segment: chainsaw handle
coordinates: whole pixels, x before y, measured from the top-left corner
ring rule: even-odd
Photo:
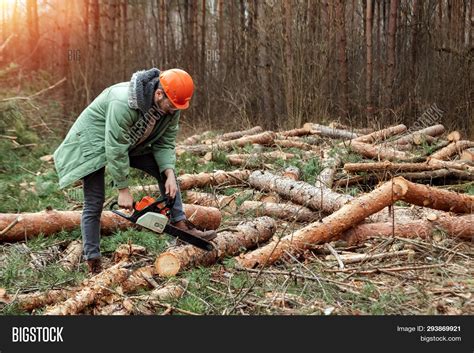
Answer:
[[[132,222],[135,222],[135,220],[132,212],[132,215],[130,216],[126,214],[114,209],[114,206],[118,206],[118,202],[116,201],[114,201],[110,206],[110,210],[114,213]],[[133,204],[133,208],[135,208],[135,201]]]

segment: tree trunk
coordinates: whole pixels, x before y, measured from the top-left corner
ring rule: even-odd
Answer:
[[[373,17],[373,11],[374,0],[367,0],[366,11],[366,90],[365,94],[366,98],[366,109],[368,118],[373,117],[374,109],[372,99],[372,92],[373,70],[373,54],[372,45],[373,41],[372,39]]]
[[[115,265],[107,269],[88,280],[83,283],[83,287],[66,300],[46,309],[43,314],[46,315],[72,315],[80,313],[83,309],[105,295],[109,294],[110,290],[108,289],[123,282],[130,274],[128,269],[122,267],[128,264],[124,262]]]
[[[457,237],[466,240],[472,240],[474,236],[474,217],[468,215],[455,217],[451,216],[436,217],[436,220],[414,220],[401,223],[396,222],[395,225],[391,222],[361,224],[347,231],[342,235],[341,240],[347,241],[349,246],[362,242],[371,236],[390,237],[394,237],[413,238],[417,237],[424,238],[430,238],[436,233],[441,231],[451,237]]]
[[[78,265],[81,261],[83,249],[81,241],[75,240],[70,243],[66,249],[62,258],[60,259],[59,264],[64,268],[70,271],[74,270]]]
[[[347,116],[349,113],[349,91],[348,84],[349,78],[347,64],[346,42],[345,19],[345,1],[341,0],[337,0],[335,4],[335,18],[337,22],[338,50],[339,78],[341,90],[340,99],[340,107],[342,116]]]
[[[396,47],[397,14],[398,12],[398,0],[390,0],[390,9],[388,29],[387,46],[387,80],[386,85],[385,108],[387,109],[392,107],[393,103],[393,90],[395,78],[395,69]]]
[[[445,160],[449,159],[453,155],[461,153],[464,150],[468,148],[474,147],[474,142],[467,140],[460,140],[462,141],[453,142],[449,144],[449,145],[434,153],[430,156],[432,159]]]
[[[297,156],[294,154],[278,151],[274,151],[270,152],[267,152],[251,154],[230,154],[226,156],[227,160],[231,165],[236,166],[241,166],[245,168],[252,166],[260,166],[264,163],[277,159],[281,159],[285,160],[293,158]]]
[[[0,214],[0,229],[4,229],[14,222],[18,217],[18,222],[9,230],[0,236],[0,242],[7,242],[20,241],[34,237],[40,234],[47,236],[54,234],[62,230],[67,231],[72,231],[80,226],[82,211],[58,211],[52,210],[33,213],[11,214],[6,213]],[[185,204],[184,208],[187,218],[201,228],[210,229],[216,229],[219,227],[221,220],[220,212],[214,208],[208,208],[200,206]],[[104,235],[111,233],[116,230],[124,230],[133,226],[130,222],[110,211],[103,211],[101,217],[101,234]]]
[[[256,126],[252,128],[247,130],[229,132],[222,135],[216,138],[220,141],[224,141],[233,140],[246,136],[258,134],[263,132],[263,128],[260,126]]]
[[[322,136],[338,139],[352,139],[356,138],[361,135],[350,131],[333,128],[318,124],[310,123],[305,123],[303,128],[311,134],[316,134]]]
[[[388,138],[405,132],[408,128],[403,124],[393,126],[364,135],[356,138],[351,141],[345,141],[344,143],[345,145],[349,144],[353,142],[374,143],[380,142]]]
[[[158,256],[155,262],[156,273],[162,276],[174,276],[180,271],[186,268],[196,266],[208,266],[213,264],[224,257],[238,254],[244,248],[252,248],[261,243],[265,242],[272,237],[276,229],[276,223],[271,217],[260,217],[252,221],[241,224],[237,227],[235,232],[228,231],[219,233],[213,241],[215,249],[211,251],[205,251],[192,246],[182,246],[171,249]]]
[[[373,145],[366,143],[361,142],[357,142],[353,140],[349,146],[351,150],[364,156],[369,158],[391,160],[404,160],[409,159],[414,157],[407,152],[398,151],[390,147],[386,147],[377,145]]]
[[[250,176],[248,181],[252,187],[262,190],[276,192],[296,203],[310,208],[316,210],[321,210],[329,213],[338,209],[353,198],[349,195],[341,194],[334,192],[328,188],[316,187],[301,181],[297,182],[293,180],[275,175],[266,171],[255,171]]]
[[[357,163],[346,163],[344,166],[344,170],[349,173],[364,172],[386,171],[399,172],[413,172],[433,170],[439,169],[439,167],[433,166],[426,163],[395,163],[388,161],[383,161],[381,162]]]
[[[390,143],[391,145],[412,144],[420,144],[419,142],[425,136],[435,137],[441,135],[445,132],[445,127],[441,124],[431,126],[414,132],[399,138],[395,140]]]

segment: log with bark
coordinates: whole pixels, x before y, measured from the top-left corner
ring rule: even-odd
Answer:
[[[220,170],[213,173],[206,173],[204,172],[196,174],[183,174],[178,177],[179,186],[181,191],[187,190],[193,188],[199,188],[208,186],[225,185],[233,185],[242,183],[247,179],[251,172],[248,170],[240,170],[239,169],[232,171],[226,171]],[[145,192],[149,193],[154,192],[160,192],[159,188],[157,184],[150,185],[142,185],[130,187],[131,192]]]
[[[436,232],[442,232],[451,237],[457,237],[466,240],[473,240],[474,236],[474,218],[472,215],[456,216],[448,216],[439,217],[435,216],[433,220],[426,219],[409,221],[401,223],[399,222],[368,223],[359,225],[347,231],[342,235],[341,240],[346,241],[350,245],[354,245],[363,241],[372,236],[383,237],[391,237],[393,236],[407,238],[413,238],[417,237],[424,238],[431,238]]]
[[[345,143],[357,142],[370,143],[375,143],[380,142],[389,138],[390,137],[398,135],[406,131],[407,127],[403,124],[398,124],[400,125],[393,126],[380,130],[371,133],[366,135],[360,136],[356,138],[351,141],[346,141]]]
[[[310,134],[310,132],[304,128],[295,128],[297,129],[293,129],[284,131],[280,131],[277,133],[277,137],[280,138],[292,137],[301,136],[305,136]]]
[[[15,223],[10,229],[0,236],[0,242],[7,242],[20,241],[40,235],[49,236],[62,230],[67,231],[71,231],[80,227],[82,211],[64,211],[48,210],[43,212],[15,214],[0,213],[0,229],[6,229],[10,224]],[[184,204],[184,210],[187,218],[201,228],[206,229],[217,229],[220,225],[221,219],[221,215],[218,209],[188,204]],[[103,211],[101,217],[101,234],[106,235],[118,230],[124,230],[134,226],[132,223],[110,211]]]
[[[249,177],[248,181],[252,187],[265,191],[270,191],[275,192],[298,204],[308,207],[314,210],[321,210],[329,213],[338,209],[347,202],[353,198],[349,195],[336,193],[327,188],[316,187],[302,181],[295,181],[284,177],[278,176],[266,171],[254,171]]]
[[[289,166],[284,170],[283,177],[291,179],[295,181],[297,181],[300,179],[301,173],[300,169],[297,167],[293,166]]]
[[[379,162],[350,163],[344,164],[344,170],[349,173],[366,172],[386,171],[399,172],[413,172],[435,170],[440,168],[437,166],[430,165],[427,163],[396,163],[388,161],[383,161]]]
[[[174,276],[180,271],[188,267],[199,266],[206,266],[211,265],[227,256],[237,255],[244,248],[249,249],[267,241],[272,237],[276,229],[276,223],[271,217],[260,217],[252,221],[243,223],[237,226],[235,232],[229,231],[221,232],[213,241],[215,249],[211,251],[205,251],[189,245],[177,247],[169,250],[159,255],[155,262],[156,273],[162,276]]]
[[[305,129],[310,133],[331,138],[338,139],[353,139],[359,137],[360,135],[354,132],[330,127],[318,124],[312,123],[305,123],[303,127]]]
[[[185,139],[182,143],[182,144],[187,145],[194,145],[198,143],[212,135],[213,135],[213,132],[211,131],[205,131],[205,132],[198,134],[193,135]]]
[[[283,148],[297,148],[306,151],[311,151],[316,153],[320,153],[321,152],[321,148],[305,142],[287,139],[275,139],[274,142],[275,146],[277,146]]]
[[[60,259],[59,264],[64,268],[68,270],[72,270],[76,268],[79,264],[81,260],[82,256],[82,252],[83,250],[81,241],[75,240],[70,243],[67,247],[62,258]]]
[[[473,141],[465,140],[459,140],[461,141],[456,141],[449,144],[449,145],[434,153],[430,156],[432,159],[445,160],[449,159],[453,155],[461,153],[464,150],[468,148],[474,147],[474,143]]]
[[[276,135],[273,131],[267,131],[262,133],[254,135],[244,136],[240,138],[233,140],[225,141],[207,145],[205,144],[190,146],[177,146],[176,150],[176,154],[179,156],[186,152],[199,155],[203,155],[210,151],[215,150],[225,151],[230,149],[234,147],[243,147],[249,144],[272,145]]]
[[[336,171],[337,168],[341,162],[341,158],[337,155],[333,157],[328,157],[323,160],[323,169],[320,173],[316,181],[315,186],[318,187],[325,187],[330,189],[332,188]]]
[[[281,159],[285,160],[295,158],[296,156],[295,154],[278,151],[270,151],[272,152],[267,152],[251,154],[230,154],[226,156],[227,161],[234,166],[241,166],[245,167],[256,166],[261,166],[263,163],[272,161],[276,159]]]
[[[110,293],[112,287],[120,284],[130,275],[130,271],[126,268],[129,264],[125,262],[121,262],[107,269],[87,280],[83,283],[82,287],[69,298],[63,302],[59,302],[52,306],[45,309],[43,315],[72,315],[80,313],[85,308],[94,302],[99,298]]]
[[[260,126],[256,126],[252,128],[247,130],[228,132],[216,137],[216,138],[203,141],[204,144],[209,144],[218,143],[221,141],[226,141],[238,139],[245,136],[254,135],[258,134],[263,132],[263,128]]]
[[[401,137],[389,143],[392,145],[414,144],[418,145],[422,143],[423,141],[432,142],[434,141],[434,137],[441,135],[445,132],[445,128],[442,124],[438,124],[419,130],[415,131],[411,133]]]
[[[367,143],[355,141],[354,140],[350,143],[349,147],[351,150],[364,156],[370,158],[376,159],[391,160],[389,161],[398,160],[405,160],[410,159],[414,157],[413,155],[407,152],[397,150],[391,147],[384,146],[378,145],[372,145]]]

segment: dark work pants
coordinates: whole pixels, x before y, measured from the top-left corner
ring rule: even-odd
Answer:
[[[81,228],[83,243],[83,253],[86,260],[97,258],[101,256],[100,251],[100,219],[105,198],[105,178],[104,180],[105,166],[99,170],[90,174],[82,179],[83,183],[84,203],[81,221]],[[158,166],[152,154],[138,156],[130,156],[130,166],[141,170],[157,179],[161,195],[165,195],[165,188],[164,184],[166,176],[160,173]],[[176,222],[186,218],[184,213],[180,190],[178,184],[178,190],[173,207],[171,211],[171,221]]]

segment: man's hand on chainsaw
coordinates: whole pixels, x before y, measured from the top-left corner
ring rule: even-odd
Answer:
[[[118,203],[119,207],[126,208],[124,209],[132,210],[133,208],[133,201],[134,203],[133,197],[130,192],[129,188],[119,189]]]
[[[168,197],[172,199],[174,199],[176,196],[178,188],[174,172],[172,169],[166,169],[164,172],[166,176],[165,188],[165,192]]]

